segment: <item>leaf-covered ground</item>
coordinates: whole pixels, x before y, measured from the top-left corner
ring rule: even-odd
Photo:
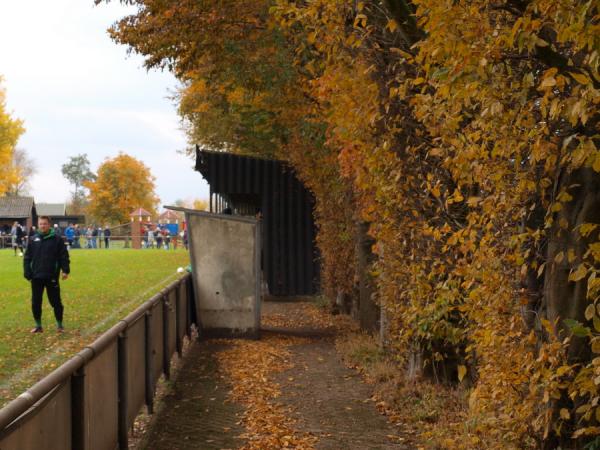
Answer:
[[[65,309],[64,316],[65,334],[57,335],[52,310],[44,293],[43,316],[44,333],[31,335],[29,331],[32,325],[30,284],[23,278],[22,259],[10,250],[0,250],[0,404],[5,402],[55,368],[96,337],[177,277],[177,268],[189,264],[189,257],[186,251],[145,250],[141,251],[104,249],[90,250],[71,250],[71,275],[69,279],[61,282],[61,293]]]
[[[290,448],[303,449],[408,449],[397,427],[390,424],[378,411],[372,396],[372,387],[362,382],[357,372],[344,366],[334,347],[334,336],[354,328],[348,318],[328,316],[311,303],[265,303],[263,307],[263,326],[273,331],[263,332],[260,340],[213,340],[193,345],[183,366],[157,414],[142,447],[154,450],[232,448],[249,450]]]

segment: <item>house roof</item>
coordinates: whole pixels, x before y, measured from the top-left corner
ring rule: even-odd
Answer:
[[[138,208],[129,215],[131,216],[136,217],[143,216],[141,217],[146,217],[151,216],[151,213],[142,208]]]
[[[159,220],[182,220],[182,219],[181,215],[174,211],[170,210],[166,210],[159,216]]]
[[[35,206],[33,197],[5,196],[0,198],[0,217],[5,218],[13,218],[17,219],[30,217]]]
[[[66,203],[40,203],[36,205],[37,214],[44,216],[51,216],[55,217],[60,216],[66,216]]]

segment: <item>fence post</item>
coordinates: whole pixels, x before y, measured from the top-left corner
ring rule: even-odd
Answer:
[[[177,353],[180,358],[182,355],[182,348],[183,346],[181,332],[180,334],[181,326],[181,321],[180,317],[181,309],[181,281],[177,285],[175,289],[175,310],[176,324],[175,328],[176,346]]]
[[[152,367],[153,369],[152,340],[152,313],[150,308],[145,314],[144,320],[145,322],[145,398],[148,414],[153,414],[153,402],[154,398],[153,379],[153,374]]]
[[[190,296],[188,291],[189,287],[188,279],[190,279],[186,277],[182,285],[185,286],[185,294],[184,299],[186,311],[186,321],[185,328],[186,336],[191,340],[191,323],[192,325],[191,316],[191,311]]]
[[[162,297],[163,315],[163,372],[167,380],[171,379],[170,378],[170,364],[169,343],[169,336],[170,328],[169,324],[170,320],[169,303],[169,293],[167,293]]]
[[[71,380],[71,396],[72,430],[72,446],[73,450],[86,450],[85,413],[85,364],[73,374]]]
[[[119,398],[118,407],[118,434],[119,450],[128,450],[128,426],[127,421],[128,417],[128,372],[127,337],[127,328],[118,336],[118,394]]]

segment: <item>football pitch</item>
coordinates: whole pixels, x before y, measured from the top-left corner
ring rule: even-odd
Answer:
[[[34,325],[31,310],[31,298],[30,285],[23,277],[23,258],[14,255],[12,250],[0,250],[0,406],[61,364],[162,288],[180,276],[176,268],[189,265],[189,256],[186,250],[131,250],[79,249],[70,251],[71,271],[69,279],[61,282],[61,294],[64,306],[64,318],[65,334],[57,333],[52,309],[45,293],[43,307],[43,333],[33,334],[29,332]]]

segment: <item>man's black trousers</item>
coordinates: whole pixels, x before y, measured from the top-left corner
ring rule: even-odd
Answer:
[[[57,322],[62,322],[63,318],[63,311],[64,309],[61,301],[58,277],[55,279],[31,279],[32,293],[32,311],[34,319],[38,322],[41,321],[42,313],[42,308],[43,292],[45,287],[49,301],[54,311],[55,318]]]

